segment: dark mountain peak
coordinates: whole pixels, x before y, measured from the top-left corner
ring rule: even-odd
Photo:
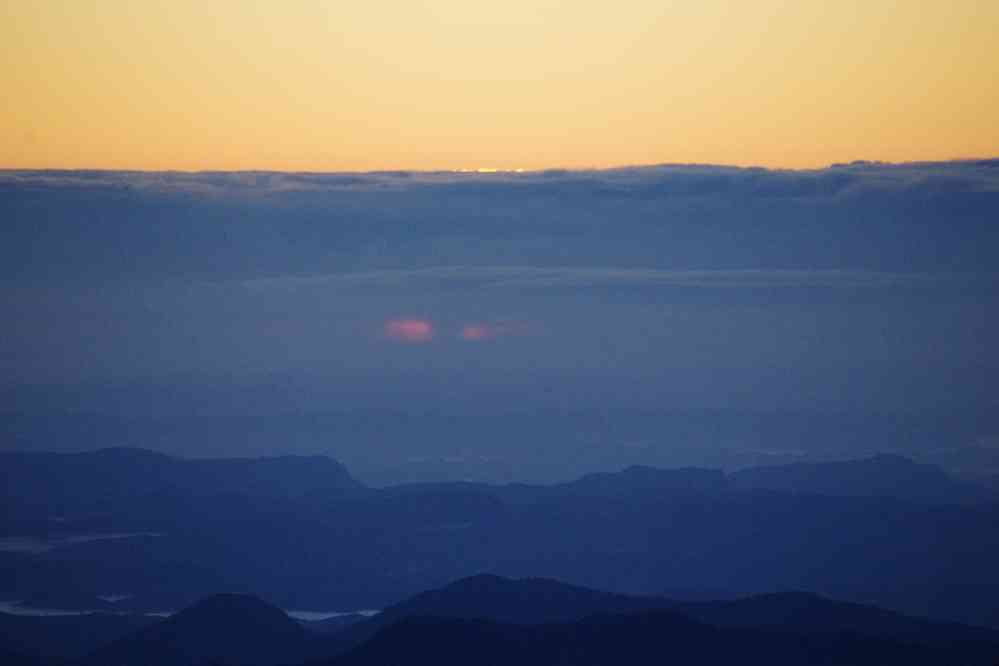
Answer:
[[[482,573],[457,580],[441,588],[425,592],[403,603],[411,609],[423,607],[424,615],[438,614],[442,610],[467,605],[473,609],[477,607],[482,610],[481,617],[496,617],[491,611],[496,609],[498,604],[571,602],[586,599],[613,599],[615,595],[572,585],[551,579],[537,577],[514,579],[487,573]],[[473,614],[463,613],[455,617],[477,617]],[[520,609],[529,615],[531,608]]]
[[[204,599],[168,618],[94,652],[85,660],[85,664],[130,663],[143,663],[155,665],[202,663],[214,660],[229,664],[269,664],[290,662],[306,656],[309,637],[307,630],[281,610],[256,597],[239,594],[218,594]]]
[[[269,624],[282,624],[289,620],[288,626],[299,626],[294,622],[282,610],[252,595],[231,593],[223,593],[210,596],[179,612],[170,619],[176,623],[204,617],[217,617],[225,615],[233,619],[246,619],[263,622]]]
[[[217,594],[204,599],[170,617],[163,622],[150,628],[148,633],[152,635],[167,636],[180,641],[189,640],[196,644],[207,639],[211,641],[224,636],[235,637],[251,631],[255,639],[264,640],[296,639],[306,634],[304,628],[280,609],[256,597],[242,594]]]
[[[815,593],[802,590],[782,590],[784,591],[752,595],[745,598],[751,600],[765,601],[783,604],[796,605],[807,605],[819,603],[831,603],[830,600]]]
[[[596,602],[603,604],[621,600],[632,601],[633,597],[594,590],[543,577],[509,578],[487,573],[482,573],[457,580],[443,587],[417,596],[412,601],[421,603],[428,602],[443,602],[460,604],[466,599],[479,607],[483,612],[482,617],[495,618],[493,611],[505,604],[523,604],[524,608],[516,609],[526,618],[548,606],[548,610],[560,609],[555,615],[561,615],[562,605],[569,616],[583,616],[583,610],[571,608],[573,604]],[[529,604],[541,604],[532,610]]]
[[[345,630],[346,640],[355,644],[374,635],[379,630],[404,618],[418,617],[480,619],[519,625],[576,620],[598,613],[623,613],[666,607],[669,602],[651,597],[635,597],[588,589],[545,578],[512,579],[486,573],[482,573],[455,581],[443,587],[424,592],[388,608],[368,621],[359,623]]]
[[[444,586],[441,591],[456,592],[462,590],[470,590],[493,589],[516,582],[514,580],[497,575],[488,573],[480,573],[456,580]]]

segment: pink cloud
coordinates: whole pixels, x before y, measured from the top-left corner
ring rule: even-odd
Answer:
[[[460,335],[462,339],[470,341],[479,341],[488,339],[495,337],[496,333],[493,329],[486,325],[482,324],[465,324],[462,329]]]
[[[524,323],[510,322],[491,323],[477,322],[464,324],[459,335],[464,340],[474,342],[485,341],[495,339],[500,337],[527,334],[528,328]]]
[[[434,336],[434,329],[432,323],[426,320],[405,318],[389,320],[383,327],[384,335],[391,340],[407,343],[423,343],[432,340]]]

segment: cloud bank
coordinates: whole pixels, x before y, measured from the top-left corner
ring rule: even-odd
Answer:
[[[422,269],[377,271],[311,276],[264,278],[241,282],[250,290],[289,290],[321,287],[335,289],[366,288],[462,287],[492,289],[534,289],[566,287],[679,287],[701,289],[778,288],[856,288],[929,287],[946,284],[957,285],[973,283],[977,279],[988,280],[987,276],[964,274],[897,273],[827,269],[805,270],[693,270],[677,271],[650,269],[505,266],[449,266]]]
[[[675,165],[596,171],[556,171],[486,174],[397,172],[338,174],[80,172],[0,172],[0,214],[6,222],[5,242],[0,250],[0,279],[15,284],[105,284],[110,281],[181,279],[233,280],[467,267],[525,266],[531,269],[629,271],[858,271],[872,273],[992,273],[999,248],[996,213],[999,208],[999,160],[899,165],[860,163],[807,172]]]
[[[81,401],[107,385],[171,385],[176,396],[215,383],[303,382],[302,405],[350,405],[449,404],[502,390],[504,399],[481,398],[489,406],[527,401],[772,407],[777,404],[890,406],[988,402],[999,368],[999,160],[918,164],[857,163],[810,171],[781,171],[696,165],[668,165],[607,170],[510,173],[276,173],[0,172],[0,217],[5,223],[0,253],[0,314],[7,323],[0,352],[2,384],[20,400],[30,386],[69,386]],[[220,409],[221,399],[205,400],[205,409]]]

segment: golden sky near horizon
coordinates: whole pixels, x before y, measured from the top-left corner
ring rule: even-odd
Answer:
[[[999,2],[992,0],[683,0],[503,0],[489,3],[472,0],[4,0],[0,5],[0,168],[66,168],[331,170],[588,167],[669,162],[700,162],[810,168],[854,159],[925,160],[999,156]]]

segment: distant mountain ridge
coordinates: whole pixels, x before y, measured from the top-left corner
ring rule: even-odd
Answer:
[[[0,464],[8,473],[2,496],[5,503],[35,507],[44,506],[55,512],[90,507],[103,508],[110,504],[134,501],[158,496],[204,497],[229,494],[279,498],[298,497],[314,492],[348,492],[363,488],[337,460],[323,456],[289,456],[248,458],[185,459],[137,448],[109,448],[86,453],[37,453],[15,452],[0,453]]]
[[[766,491],[851,497],[887,497],[927,503],[965,503],[988,500],[990,495],[986,488],[954,478],[935,465],[916,462],[903,456],[881,454],[856,460],[789,464],[750,468],[728,473],[716,469],[698,468],[664,469],[646,466],[631,466],[617,472],[592,473],[573,481],[542,486],[522,484],[499,485],[453,482],[411,484],[386,488],[385,492],[402,493],[409,491],[446,488],[485,491],[511,501],[534,501],[555,496],[602,497],[613,499],[627,499],[662,492],[700,494],[747,491]]]
[[[344,493],[372,490],[352,477],[345,465],[328,456],[286,456],[251,458],[178,458],[141,448],[107,448],[85,453],[0,452],[0,463],[11,473],[2,495],[6,502],[37,504],[43,494],[50,504],[77,502],[104,503],[160,493],[200,496],[240,494],[262,497],[291,498],[313,495],[336,498]],[[951,477],[942,468],[896,455],[881,454],[849,461],[797,463],[750,468],[733,472],[704,468],[660,468],[636,465],[614,472],[591,473],[573,481],[545,485],[448,482],[407,484],[379,489],[391,495],[440,488],[483,490],[510,500],[534,500],[555,495],[626,497],[660,491],[706,493],[739,490],[757,490],[849,496],[882,496],[930,502],[969,502],[989,497],[987,489]]]
[[[90,454],[2,454],[0,464],[13,471],[0,493],[4,499],[0,549],[0,596],[44,605],[46,600],[85,600],[123,591],[131,596],[114,604],[114,610],[161,611],[184,607],[211,593],[253,591],[288,609],[349,611],[387,607],[396,600],[481,570],[518,578],[555,578],[590,588],[630,594],[657,594],[674,589],[681,598],[734,597],[777,590],[804,590],[926,616],[999,627],[999,528],[993,496],[981,498],[935,468],[892,457],[724,474],[718,470],[635,467],[551,485],[452,482],[371,488],[354,481],[340,463],[328,458],[181,460],[141,450],[113,450]]]
[[[784,465],[752,468],[730,474],[728,478],[732,487],[740,489],[762,489],[785,492],[851,496],[882,496],[929,502],[966,502],[984,498],[983,489],[972,484],[956,480],[937,466],[916,462],[903,456],[882,454],[863,459],[820,463],[794,463]]]

